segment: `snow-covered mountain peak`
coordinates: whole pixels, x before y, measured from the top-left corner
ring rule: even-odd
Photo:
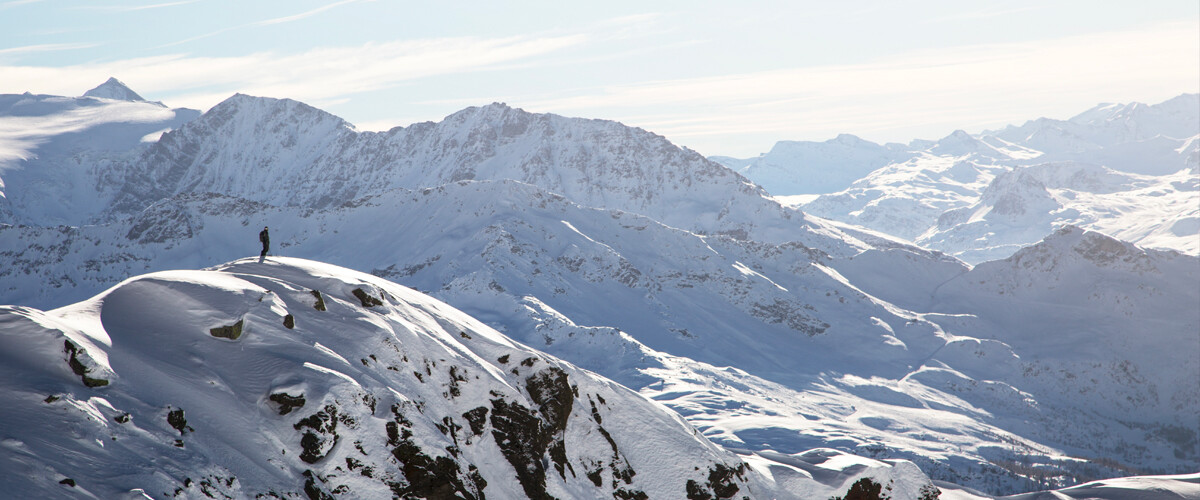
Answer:
[[[1015,263],[1026,261],[1033,255],[1073,255],[1096,266],[1112,266],[1125,267],[1142,273],[1154,269],[1152,256],[1150,252],[1131,243],[1120,240],[1096,231],[1089,230],[1073,225],[1065,225],[1036,245],[1023,249],[1012,256],[1010,260]],[[1179,255],[1169,251],[1163,253],[1169,255]]]
[[[1161,136],[1173,139],[1186,139],[1195,135],[1200,121],[1200,94],[1192,93],[1178,96],[1158,104],[1150,105],[1136,102],[1125,104],[1102,104],[1069,119],[1066,123],[1086,128],[1084,132],[1094,141],[1098,142],[1118,140],[1129,141],[1146,140]]]
[[[743,159],[716,156],[711,159],[752,179],[769,192],[795,194],[828,192],[846,188],[855,180],[882,166],[911,158],[913,153],[904,148],[893,148],[862,139],[852,134],[841,134],[834,138],[823,142],[801,141],[778,141],[769,152],[755,158]]]
[[[1058,204],[1041,180],[1026,169],[1016,169],[996,176],[981,195],[980,202],[985,205],[991,205],[991,214],[1011,216],[1020,216],[1028,212],[1041,213],[1058,208]]]
[[[840,133],[835,138],[830,141],[850,146],[855,145],[859,145],[870,144],[875,145],[875,143],[865,140],[855,135],[846,133]]]
[[[237,93],[215,105],[198,120],[201,124],[206,120],[222,123],[229,117],[237,115],[263,122],[259,127],[261,132],[279,132],[280,123],[286,123],[296,128],[302,127],[327,126],[332,123],[342,127],[353,128],[351,124],[332,114],[299,101],[291,99],[254,96],[241,93]]]
[[[93,97],[136,102],[143,102],[146,100],[126,85],[114,77],[110,77],[107,81],[83,94],[86,97]]]
[[[1003,158],[1009,156],[981,140],[960,129],[941,139],[934,145],[928,149],[930,153],[942,156],[963,156],[973,154],[989,157]]]

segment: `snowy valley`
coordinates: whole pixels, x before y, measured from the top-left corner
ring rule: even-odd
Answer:
[[[466,109],[439,121],[372,133],[297,101],[236,95],[202,114],[146,102],[114,80],[86,97],[0,96],[0,256],[0,279],[6,379],[23,381],[6,389],[3,429],[30,429],[36,440],[4,435],[9,461],[11,488],[45,492],[67,476],[102,499],[140,487],[150,495],[203,495],[201,479],[228,496],[306,491],[347,498],[394,494],[417,483],[395,451],[413,442],[440,479],[462,497],[681,498],[695,491],[721,498],[829,498],[865,474],[892,485],[894,498],[914,498],[934,479],[950,498],[1026,492],[1107,477],[1194,472],[1200,467],[1200,258],[1196,257],[1196,135],[1171,140],[1189,121],[1164,105],[1102,108],[1065,123],[1041,120],[981,138],[959,134],[919,149],[875,145],[847,136],[795,154],[826,175],[815,184],[827,193],[795,209],[751,169],[744,176],[649,132],[612,122],[529,113],[500,104]],[[519,464],[505,448],[506,423],[524,418],[542,430]],[[257,252],[256,233],[269,225],[276,251],[264,264],[239,259]],[[1049,130],[1083,137],[1071,153],[1050,153]],[[1191,476],[1145,482],[1195,496],[1199,479]],[[290,420],[272,395],[311,400]],[[213,338],[209,330],[239,322],[247,333],[240,339]],[[1098,162],[1120,150],[1127,160],[1156,153],[1154,165]],[[191,431],[171,428],[169,408],[186,408]],[[155,476],[149,463],[161,456],[172,472]],[[315,289],[330,301],[325,312],[314,310]],[[1126,142],[1102,146],[1096,129]],[[64,447],[90,459],[53,458]],[[1167,224],[1139,225],[1149,210]],[[1117,116],[1138,126],[1096,125]],[[63,426],[73,429],[69,439],[48,436]],[[99,373],[111,386],[85,387]],[[303,458],[305,438],[320,453]]]

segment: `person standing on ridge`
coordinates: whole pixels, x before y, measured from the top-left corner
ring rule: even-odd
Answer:
[[[267,253],[269,249],[269,238],[268,227],[264,227],[264,228],[259,234],[259,239],[262,244],[262,250],[260,256],[260,263],[264,260]]]

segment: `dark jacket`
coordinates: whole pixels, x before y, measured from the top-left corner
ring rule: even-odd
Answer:
[[[265,229],[260,232],[259,236],[260,242],[261,242],[265,245],[269,245],[269,234],[267,229]]]

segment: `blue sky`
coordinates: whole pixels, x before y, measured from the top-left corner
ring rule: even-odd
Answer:
[[[976,132],[1039,117],[1067,118],[1100,102],[1159,102],[1182,93],[1200,91],[1200,3],[1195,0],[1111,1],[974,1],[736,2],[608,0],[604,2],[320,0],[258,1],[194,0],[123,1],[0,0],[0,93],[80,94],[113,75],[150,100],[204,110],[236,92],[301,100],[340,116],[368,131],[441,118],[464,107],[499,101],[531,111],[616,120],[653,131],[707,155],[754,156],[781,140],[826,140],[846,131],[877,142],[937,139],[959,128]]]

